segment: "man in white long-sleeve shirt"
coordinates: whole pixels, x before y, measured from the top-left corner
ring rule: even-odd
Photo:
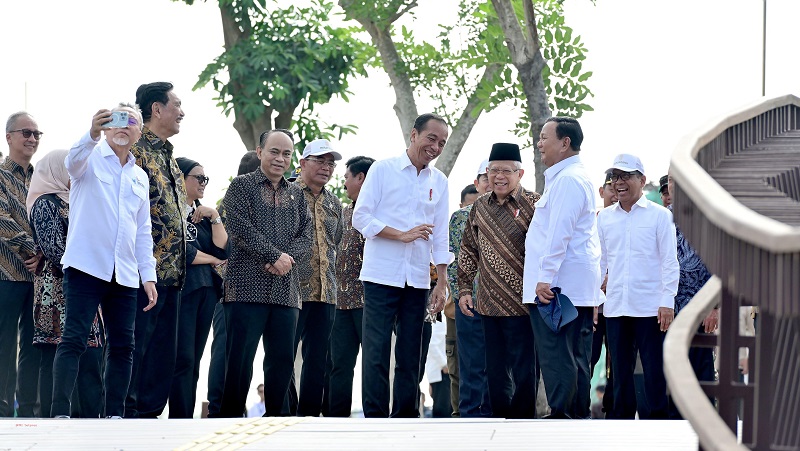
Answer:
[[[651,411],[649,418],[668,418],[668,404],[663,367],[663,339],[674,317],[674,303],[679,281],[679,264],[677,258],[676,232],[671,212],[643,196],[643,188],[646,182],[643,165],[638,157],[626,154],[619,154],[610,169],[612,185],[617,194],[618,203],[601,211],[598,216],[598,228],[602,250],[601,273],[608,273],[604,311],[613,376],[613,408],[606,418],[633,419],[637,408],[633,376],[637,349],[643,366],[647,404]]]
[[[152,308],[157,300],[155,262],[153,255],[147,175],[136,164],[130,149],[141,135],[142,119],[139,110],[127,104],[121,104],[113,110],[128,113],[127,127],[107,128],[102,126],[110,121],[113,112],[102,109],[93,116],[91,130],[73,146],[65,160],[71,182],[69,224],[66,247],[62,262],[64,269],[64,289],[67,305],[67,314],[64,332],[56,353],[54,364],[54,384],[51,417],[66,418],[70,412],[70,399],[77,375],[80,356],[85,350],[87,337],[99,304],[102,309],[109,351],[105,377],[105,416],[116,418],[124,416],[124,402],[131,376],[137,291],[140,279],[150,301],[145,310]],[[101,139],[101,131],[105,131],[105,139]]]
[[[429,113],[418,116],[410,135],[410,145],[402,155],[377,162],[372,165],[363,185],[352,218],[353,225],[366,239],[360,278],[364,284],[365,305],[363,315],[362,372],[363,409],[365,417],[389,417],[389,365],[392,329],[396,331],[394,391],[391,417],[419,417],[416,407],[421,351],[421,339],[427,296],[431,281],[429,265],[432,261],[436,266],[439,281],[431,294],[432,308],[435,314],[443,309],[447,281],[446,266],[453,259],[448,247],[448,186],[446,176],[430,163],[441,154],[448,136],[448,126],[442,117]]]
[[[580,157],[583,134],[579,123],[573,118],[554,117],[547,120],[541,131],[538,147],[546,167],[544,193],[535,205],[536,209],[526,237],[526,254],[523,285],[523,302],[527,304],[548,401],[551,409],[550,418],[590,418],[590,409],[592,332],[594,309],[600,303],[600,247],[597,234],[593,185]],[[570,299],[578,312],[578,317],[554,333],[539,313],[539,305],[549,304],[554,297],[552,289],[556,287]]]

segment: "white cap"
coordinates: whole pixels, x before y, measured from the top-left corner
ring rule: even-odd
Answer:
[[[487,159],[483,161],[482,161],[479,167],[477,175],[480,175],[487,174],[488,170],[489,160]]]
[[[628,172],[637,171],[644,175],[644,170],[643,165],[640,159],[634,155],[626,154],[620,154],[615,157],[612,167],[606,171],[609,172],[616,169]]]
[[[334,157],[334,162],[342,159],[342,155],[333,150],[331,143],[325,139],[318,139],[308,143],[303,151],[301,159],[304,159],[310,156],[316,156],[330,154]]]

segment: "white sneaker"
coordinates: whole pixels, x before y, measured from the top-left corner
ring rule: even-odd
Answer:
[[[56,419],[70,419],[70,416],[66,415],[57,415],[53,418]]]
[[[122,417],[120,416],[108,416],[105,418],[110,419],[122,419]]]

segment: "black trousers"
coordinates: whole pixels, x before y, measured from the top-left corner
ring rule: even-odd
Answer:
[[[431,393],[433,402],[432,413],[432,418],[450,418],[453,412],[450,400],[450,387],[451,383],[449,375],[443,372],[441,374],[442,378],[440,382],[430,383]]]
[[[177,288],[157,285],[158,303],[148,312],[143,311],[149,302],[142,286],[138,289],[135,328],[135,339],[136,345],[132,375],[126,403],[126,415],[141,418],[154,418],[161,414],[167,403],[171,387],[171,376],[174,372],[176,362],[178,321],[181,291]]]
[[[622,317],[606,317],[609,348],[611,354],[613,381],[613,409],[605,418],[612,419],[633,419],[637,410],[636,395],[633,375],[636,363],[636,352],[638,348],[642,364],[646,399],[650,412],[643,417],[640,412],[640,419],[666,419],[668,415],[668,406],[665,377],[663,371],[663,344],[665,333],[661,331],[656,317]]]
[[[65,324],[61,342],[57,348],[53,368],[53,397],[50,416],[70,415],[71,411],[70,401],[79,371],[79,362],[87,347],[87,339],[99,305],[102,308],[103,320],[107,340],[108,356],[105,368],[105,416],[125,416],[125,398],[131,375],[134,349],[134,323],[137,306],[136,300],[137,292],[136,288],[124,287],[113,281],[107,282],[73,268],[67,268],[64,272],[64,292],[66,300],[66,313]]]
[[[395,364],[391,417],[417,418],[420,412],[414,407],[418,404],[419,392],[418,381],[421,350],[421,338],[428,290],[406,286],[401,288],[368,282],[364,282],[365,302],[363,317],[362,370],[362,394],[364,415],[368,418],[385,418],[390,416],[389,403],[389,363],[391,352],[391,337],[394,326],[396,331]]]
[[[498,317],[482,315],[486,347],[486,367],[492,416],[496,418],[535,418],[539,368],[537,363],[534,337],[529,316]]]
[[[216,288],[212,287],[203,287],[189,293],[185,296],[181,296],[178,331],[176,363],[169,398],[169,418],[192,418],[194,412],[201,360],[206,344],[210,330],[215,307],[219,301]]]
[[[39,349],[33,345],[34,326],[33,319],[33,282],[0,281],[0,343],[0,417],[13,417],[15,394],[18,405],[17,417],[37,417],[41,414],[38,404],[38,375],[40,356]],[[19,355],[16,354],[19,342]]]
[[[264,379],[265,416],[279,416],[288,390],[294,363],[293,342],[299,313],[299,309],[273,304],[236,302],[224,303],[227,335],[226,344],[227,368],[220,411],[217,417],[243,417],[246,412],[246,401],[253,375],[253,363],[259,341],[263,343],[265,355],[263,363]]]
[[[590,368],[592,353],[592,345],[593,307],[576,307],[579,317],[562,327],[558,333],[554,333],[543,320],[536,304],[529,304],[529,317],[535,338],[537,354],[543,377],[548,403],[551,409],[551,416],[555,418],[564,418],[587,419],[591,417],[591,376]]]
[[[207,394],[208,406],[208,415],[212,417],[216,416],[220,410],[225,378],[226,366],[226,329],[224,309],[222,303],[217,303],[214,310],[212,322],[213,332],[208,378],[208,390]]]
[[[300,379],[299,392],[295,383],[295,376],[292,374],[292,382],[289,386],[288,395],[289,413],[293,415],[318,417],[322,411],[323,400],[326,395],[325,385],[326,379],[326,362],[330,345],[331,331],[334,320],[335,305],[322,302],[303,302],[298,318],[294,341],[294,354],[296,355],[298,344],[302,339],[302,350],[303,362]]]
[[[73,418],[99,418],[103,413],[103,385],[102,371],[103,347],[88,347],[80,358],[77,379],[71,402],[71,411],[69,415]],[[53,367],[57,346],[53,344],[36,345],[40,349],[41,355],[39,377],[39,399],[42,412],[48,412],[48,417],[51,410],[53,389]]]
[[[363,308],[346,310],[336,309],[331,336],[331,353],[332,367],[330,375],[329,396],[329,416],[336,417],[347,417],[351,416],[354,371],[362,340],[362,330]]]

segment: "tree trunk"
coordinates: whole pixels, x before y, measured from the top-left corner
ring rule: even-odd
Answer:
[[[483,110],[481,109],[473,115],[472,112],[479,101],[477,94],[478,89],[480,85],[492,79],[503,67],[497,64],[489,64],[485,68],[481,79],[470,97],[468,102],[458,121],[453,127],[453,133],[449,138],[442,153],[438,158],[435,167],[440,170],[448,177],[468,138],[474,126],[478,120]]]
[[[492,0],[492,4],[497,14],[505,36],[505,41],[510,53],[512,62],[517,69],[526,98],[529,115],[531,122],[531,132],[534,144],[538,140],[538,136],[545,121],[552,113],[549,107],[541,72],[546,63],[542,55],[535,18],[535,14],[531,0],[523,0],[525,15],[525,24],[527,33],[524,33],[510,0]],[[534,163],[535,167],[536,191],[540,193],[544,190],[544,172],[545,168],[541,161],[541,154],[534,145]]]

